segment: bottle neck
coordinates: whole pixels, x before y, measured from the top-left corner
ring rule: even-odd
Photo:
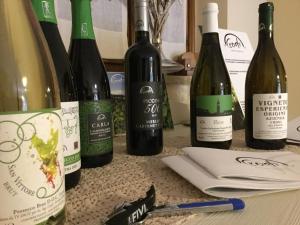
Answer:
[[[95,36],[93,26],[91,11],[91,0],[71,0],[72,8],[72,39],[90,39],[95,40]]]
[[[259,43],[268,42],[273,42],[273,28],[274,30],[273,21],[273,10],[264,10],[266,11],[261,11],[259,15]]]
[[[39,21],[42,22],[47,22],[55,24],[57,24],[57,20],[55,10],[54,0],[32,0],[32,5],[35,12]]]
[[[208,33],[218,33],[218,11],[210,11],[203,13],[203,34]]]
[[[210,45],[220,46],[219,38],[219,34],[216,32],[212,33],[207,33],[203,34],[202,40],[202,44],[203,46]]]
[[[142,41],[146,42],[150,42],[149,33],[149,18],[147,1],[145,0],[139,0],[135,1],[135,41],[138,42],[142,42]]]

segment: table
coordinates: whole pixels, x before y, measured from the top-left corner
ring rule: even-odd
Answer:
[[[67,192],[67,220],[66,225],[98,225],[113,210],[114,206],[125,201],[132,201],[144,196],[151,184],[155,185],[157,197],[157,204],[184,202],[190,202],[202,200],[210,200],[214,198],[203,193],[174,172],[162,163],[160,159],[166,156],[178,154],[182,154],[181,147],[190,146],[189,128],[182,125],[178,125],[174,130],[164,131],[164,150],[160,155],[148,157],[141,157],[127,155],[126,150],[125,136],[114,137],[114,158],[112,163],[101,168],[89,169],[83,169],[80,183],[76,188],[72,189]],[[145,221],[145,225],[199,225],[225,225],[229,224],[242,225],[300,225],[300,191],[290,191],[275,194],[271,194],[258,197],[254,197],[245,199],[246,205],[246,209],[242,212],[229,212],[170,217],[164,218],[153,218]],[[248,150],[244,143],[244,131],[235,131],[233,140],[232,149],[241,150]],[[289,145],[286,150],[300,152],[300,147]]]

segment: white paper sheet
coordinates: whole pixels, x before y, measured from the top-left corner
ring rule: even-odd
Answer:
[[[225,63],[229,73],[232,85],[236,92],[241,108],[244,114],[245,106],[245,81],[248,68],[254,53],[252,46],[247,33],[229,30],[219,29],[219,34],[220,44]]]

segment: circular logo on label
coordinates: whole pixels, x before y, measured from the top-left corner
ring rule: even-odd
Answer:
[[[143,28],[144,26],[144,21],[142,20],[137,20],[136,24],[136,28],[139,29]]]
[[[259,31],[264,30],[266,29],[265,24],[261,23],[259,25]]]
[[[140,94],[145,94],[149,93],[153,94],[154,92],[151,86],[143,86],[140,90]]]
[[[106,119],[106,116],[103,114],[99,114],[97,117],[97,121],[100,121]]]

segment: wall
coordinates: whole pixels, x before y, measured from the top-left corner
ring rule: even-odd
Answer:
[[[274,29],[275,40],[277,49],[285,66],[286,71],[288,78],[289,105],[289,119],[292,119],[296,117],[300,116],[300,91],[299,87],[300,81],[300,71],[299,67],[300,63],[300,11],[300,0],[275,0],[274,3],[275,4]]]
[[[265,2],[264,0],[228,0],[228,8],[227,25],[228,29],[234,29],[232,30],[242,31],[247,33],[252,44],[253,49],[256,49],[257,45],[258,35],[258,7],[260,3]]]

